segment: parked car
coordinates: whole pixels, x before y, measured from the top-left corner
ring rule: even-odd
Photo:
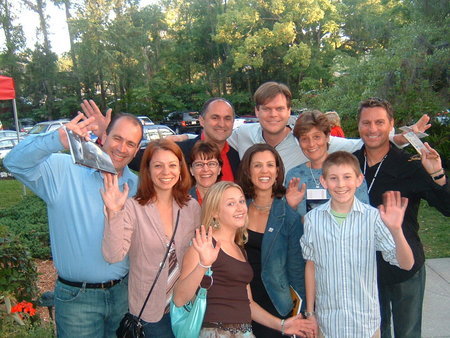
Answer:
[[[70,120],[66,119],[59,119],[61,120],[48,121],[37,123],[28,133],[28,135],[38,134],[47,132],[52,131],[59,128],[66,123],[70,122]]]
[[[259,122],[259,118],[254,115],[245,115],[237,116],[236,114],[233,126],[233,129],[235,129],[242,125],[242,124],[253,123],[257,123]]]
[[[14,138],[4,138],[0,139],[0,159],[3,159],[16,144],[17,146],[18,141],[17,136]]]
[[[164,138],[170,135],[175,135],[175,132],[170,128],[164,125],[145,125],[144,127],[143,134],[143,138],[141,142],[141,148],[145,148],[150,142],[155,140]]]
[[[0,139],[12,138],[16,138],[17,140],[17,132],[14,130],[0,130]]]
[[[307,108],[298,109],[296,108],[291,108],[291,112],[290,116],[288,120],[288,126],[293,130],[297,119],[303,112],[307,110]]]
[[[194,133],[198,134],[201,130],[199,119],[198,121],[199,114],[198,112],[190,111],[186,111],[182,112],[173,112],[169,113],[163,121],[163,123],[175,131],[176,134],[190,133]]]
[[[29,132],[33,127],[36,123],[32,118],[20,118],[19,121],[19,127],[21,132]]]
[[[141,122],[144,126],[149,125],[154,125],[154,123],[149,117],[145,116],[137,116],[137,117]]]

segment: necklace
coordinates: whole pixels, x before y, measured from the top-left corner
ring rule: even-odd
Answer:
[[[252,202],[251,202],[254,207],[259,211],[264,211],[266,212],[270,210],[272,205],[272,203],[269,204],[264,206],[257,205],[253,199]]]
[[[378,166],[370,184],[368,189],[368,193],[370,193],[371,190],[376,178],[381,167],[384,161],[387,156],[387,154],[386,154],[378,165]],[[364,154],[365,158],[364,166],[364,170],[363,174],[365,177],[366,173],[367,163],[367,158],[366,154]]]
[[[317,182],[313,174],[312,169],[311,170],[312,163],[310,163],[309,169],[314,182],[316,187],[316,190],[317,188],[318,190],[321,185],[320,180],[318,181]]]

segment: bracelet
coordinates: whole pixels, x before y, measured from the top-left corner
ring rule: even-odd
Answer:
[[[428,175],[432,176],[438,173],[444,169],[442,168],[438,170]]]
[[[438,180],[444,177],[446,175],[443,173],[439,175],[433,177],[433,180],[437,181]]]
[[[282,319],[281,322],[281,331],[282,335],[285,335],[284,331],[285,327],[284,329],[285,322],[285,319]]]
[[[203,265],[199,260],[198,265],[201,267],[207,269],[211,268],[211,265]]]

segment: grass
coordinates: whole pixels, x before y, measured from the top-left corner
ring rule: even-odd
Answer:
[[[13,206],[19,202],[23,199],[23,185],[16,180],[12,179],[0,180],[0,209],[6,209]],[[33,193],[28,189],[27,190],[27,194]]]
[[[449,243],[450,237],[450,232],[449,219],[434,208],[430,207],[426,202],[422,201],[419,213],[419,221],[420,229],[419,233],[425,248],[426,258],[433,258],[450,257],[450,247]],[[23,185],[19,182],[15,180],[0,180],[0,209],[5,209],[13,206],[22,200],[23,192]],[[27,190],[27,194],[33,194],[28,189]]]

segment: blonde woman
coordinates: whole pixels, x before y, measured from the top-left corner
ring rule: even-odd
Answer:
[[[313,333],[313,327],[309,321],[302,319],[298,316],[283,320],[268,313],[253,301],[249,284],[253,277],[253,271],[247,260],[244,248],[247,231],[247,205],[242,189],[233,182],[219,182],[212,186],[205,195],[202,211],[202,227],[196,231],[192,246],[187,251],[184,259],[180,278],[175,287],[173,301],[178,306],[182,306],[194,297],[199,284],[207,288],[211,283],[211,278],[203,276],[210,266],[213,272],[212,286],[208,290],[206,311],[200,336],[204,338],[221,337],[254,337],[251,326],[252,320],[287,334],[295,334],[302,336]]]

